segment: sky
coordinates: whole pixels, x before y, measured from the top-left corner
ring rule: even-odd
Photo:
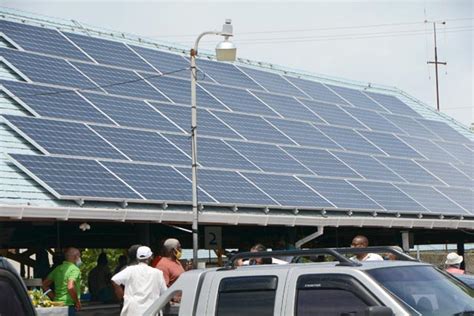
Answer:
[[[438,60],[448,63],[439,67],[440,110],[467,126],[474,122],[473,36],[474,18],[474,0],[458,0],[434,1],[427,0],[357,1],[226,1],[72,1],[68,0],[56,1],[0,0],[0,6],[67,20],[73,19],[87,25],[140,35],[161,42],[176,43],[189,48],[201,32],[219,29],[226,18],[232,18],[235,34],[233,41],[238,48],[238,57],[265,62],[311,73],[397,87],[436,109],[435,75],[434,66],[426,64],[428,60],[434,60],[433,24],[425,24],[424,20],[446,22],[437,26]],[[201,40],[200,49],[212,49],[221,39],[210,36]]]

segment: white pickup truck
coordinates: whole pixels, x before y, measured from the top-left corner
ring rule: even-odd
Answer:
[[[193,316],[209,315],[218,316],[250,315],[263,316],[269,315],[302,316],[357,316],[426,315],[446,316],[453,315],[474,315],[474,291],[456,279],[429,264],[419,262],[395,249],[370,247],[361,249],[349,248],[334,248],[273,252],[249,253],[239,254],[232,258],[225,268],[195,270],[184,273],[172,287],[150,307],[145,315],[155,315],[160,312],[164,315]],[[315,263],[294,263],[283,265],[254,265],[234,267],[233,262],[239,258],[257,258],[281,256],[294,256],[311,258],[320,255],[331,256],[336,261]],[[366,253],[370,252],[393,252],[402,260],[389,261],[354,262],[343,254]],[[173,306],[172,299],[181,296],[181,303]]]

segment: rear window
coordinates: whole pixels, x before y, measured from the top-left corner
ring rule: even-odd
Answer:
[[[216,316],[234,316],[247,315],[272,316],[274,312],[275,298],[278,280],[276,276],[257,276],[255,277],[234,277],[222,279],[220,284],[216,312]]]

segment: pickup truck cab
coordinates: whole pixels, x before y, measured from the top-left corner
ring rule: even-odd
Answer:
[[[340,254],[349,248],[321,249],[281,252],[269,252],[238,254],[240,258],[315,254],[328,253],[338,261],[315,263],[300,263],[281,265],[256,265],[233,267],[234,257],[226,268],[195,270],[184,273],[171,288],[149,308],[145,315],[154,315],[160,311],[165,315],[214,315],[218,316],[241,315],[278,315],[355,316],[370,315],[374,316],[397,315],[474,315],[474,292],[456,279],[429,264],[418,262],[399,252],[402,259],[411,261],[389,261],[355,262]],[[173,308],[169,304],[177,294],[181,299],[181,303]],[[356,250],[356,252],[371,252],[371,248]]]

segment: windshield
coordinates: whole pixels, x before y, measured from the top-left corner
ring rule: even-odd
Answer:
[[[463,284],[453,278],[442,273],[431,266],[403,266],[399,267],[380,268],[367,271],[370,275],[400,299],[422,315],[435,316],[462,315],[474,315],[474,291],[470,289]]]

